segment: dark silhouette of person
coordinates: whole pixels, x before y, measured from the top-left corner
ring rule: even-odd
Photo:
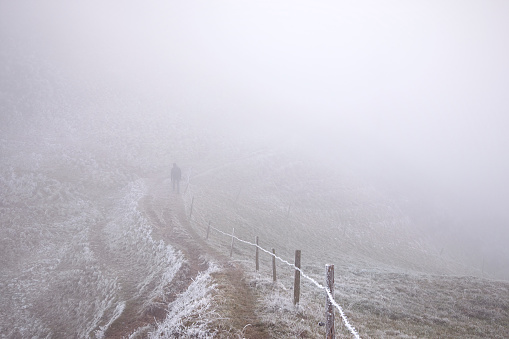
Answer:
[[[181,174],[181,170],[177,165],[176,163],[173,163],[173,166],[171,170],[171,176],[172,188],[174,192],[176,187],[177,190],[177,193],[179,193],[180,187]]]

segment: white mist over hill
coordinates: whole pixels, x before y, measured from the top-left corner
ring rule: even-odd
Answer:
[[[502,1],[406,2],[258,1],[90,1],[84,2],[20,0],[0,2],[0,318],[0,334],[7,336],[103,336],[114,321],[133,312],[150,312],[182,284],[177,273],[187,269],[185,255],[157,238],[157,226],[141,207],[151,184],[164,183],[173,162],[178,163],[191,183],[184,202],[196,197],[193,219],[197,228],[211,220],[219,227],[236,227],[236,234],[251,241],[256,236],[288,259],[298,245],[313,275],[325,261],[337,263],[338,273],[355,279],[339,281],[344,287],[362,280],[365,287],[374,287],[374,278],[394,273],[403,289],[407,279],[423,283],[419,274],[483,275],[490,278],[509,279],[509,216],[506,206],[509,199],[507,118],[509,5]],[[464,293],[451,294],[443,288],[450,280],[446,277],[436,285],[447,298]],[[349,289],[340,292],[363,301]],[[415,298],[404,297],[399,303],[414,303]],[[460,286],[469,286],[459,276]]]
[[[318,1],[188,1],[184,2],[94,1],[79,3],[54,0],[38,3],[31,1],[1,2],[0,7],[0,34],[2,66],[0,71],[2,138],[9,146],[12,140],[30,140],[35,147],[44,139],[51,146],[54,139],[64,145],[80,144],[101,135],[96,126],[103,127],[120,151],[103,154],[115,163],[128,163],[137,157],[136,173],[157,172],[165,167],[155,158],[170,162],[178,155],[179,162],[192,162],[208,152],[206,134],[252,143],[250,147],[290,148],[315,165],[337,173],[352,171],[388,199],[393,199],[419,230],[429,235],[446,252],[468,262],[499,277],[507,277],[508,212],[505,205],[509,201],[507,115],[507,91],[509,87],[508,4],[502,1],[430,2],[391,1],[383,4],[374,1],[346,2]],[[172,123],[182,118],[198,136],[189,137],[164,139],[164,132],[150,133],[150,126],[168,126],[168,135],[184,125]],[[3,165],[12,166],[12,151],[28,156],[15,158],[23,165],[39,160],[32,149],[3,147]],[[144,123],[145,129],[127,129],[125,124]],[[103,153],[99,144],[92,144],[91,155]],[[168,142],[168,154],[162,147]]]

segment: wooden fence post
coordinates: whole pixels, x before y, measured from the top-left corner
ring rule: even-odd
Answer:
[[[211,223],[211,221],[209,221],[208,224],[206,238],[208,241],[210,231]]]
[[[234,203],[236,204],[239,198],[242,191],[242,187],[240,187],[235,199],[235,202]]]
[[[275,250],[276,249],[272,248],[272,254],[273,252],[272,260],[273,276],[273,282],[276,282],[277,278],[276,277],[276,265]]]
[[[485,259],[483,255],[482,264],[482,277],[484,277],[484,271]]]
[[[256,272],[260,271],[259,270],[259,250],[258,246],[259,242],[259,238],[257,235],[255,238],[256,247],[255,258],[255,262]]]
[[[191,218],[193,209],[194,200],[194,196],[193,195],[191,204],[190,209],[190,213],[189,218]]]
[[[326,305],[326,339],[335,339],[334,316],[334,307],[328,295],[327,294]],[[334,265],[326,265],[326,287],[332,297],[334,296]]]
[[[294,290],[294,298],[293,302],[295,306],[297,304],[299,303],[300,295],[300,270],[296,269],[295,269]],[[301,267],[301,250],[296,250],[295,253],[295,267],[300,269]]]
[[[234,236],[234,229],[233,227],[232,234],[231,246],[230,251],[230,257],[232,257],[233,252]]]

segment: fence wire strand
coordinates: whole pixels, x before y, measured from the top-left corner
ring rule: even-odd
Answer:
[[[237,240],[240,242],[259,248],[262,251],[274,257],[280,261],[286,264],[299,271],[303,277],[307,279],[316,286],[320,289],[325,290],[328,298],[338,311],[341,317],[344,324],[356,339],[360,339],[359,335],[355,328],[351,325],[346,316],[342,308],[335,300],[329,289],[322,285],[312,278],[303,272],[301,268],[297,267],[293,264],[256,244],[239,238],[233,234],[229,234],[209,225],[210,228],[222,234]]]

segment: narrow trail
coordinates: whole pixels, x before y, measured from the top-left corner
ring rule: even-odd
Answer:
[[[175,278],[164,304],[172,302],[177,295],[185,291],[199,273],[207,269],[209,259],[219,266],[220,270],[212,275],[214,279],[216,298],[219,302],[213,306],[218,313],[222,315],[221,323],[211,330],[217,330],[217,338],[233,338],[237,337],[257,339],[270,337],[266,332],[263,325],[254,312],[257,301],[256,296],[246,281],[242,267],[237,263],[233,263],[229,258],[209,247],[202,238],[196,234],[188,220],[181,195],[172,192],[169,182],[165,177],[147,179],[148,193],[141,201],[141,209],[153,226],[153,236],[157,241],[162,240],[184,254],[185,261]],[[106,338],[121,338],[131,333],[137,328],[145,324],[163,320],[166,312],[164,308],[150,310],[141,315],[135,316],[131,314],[115,322],[107,332]]]

